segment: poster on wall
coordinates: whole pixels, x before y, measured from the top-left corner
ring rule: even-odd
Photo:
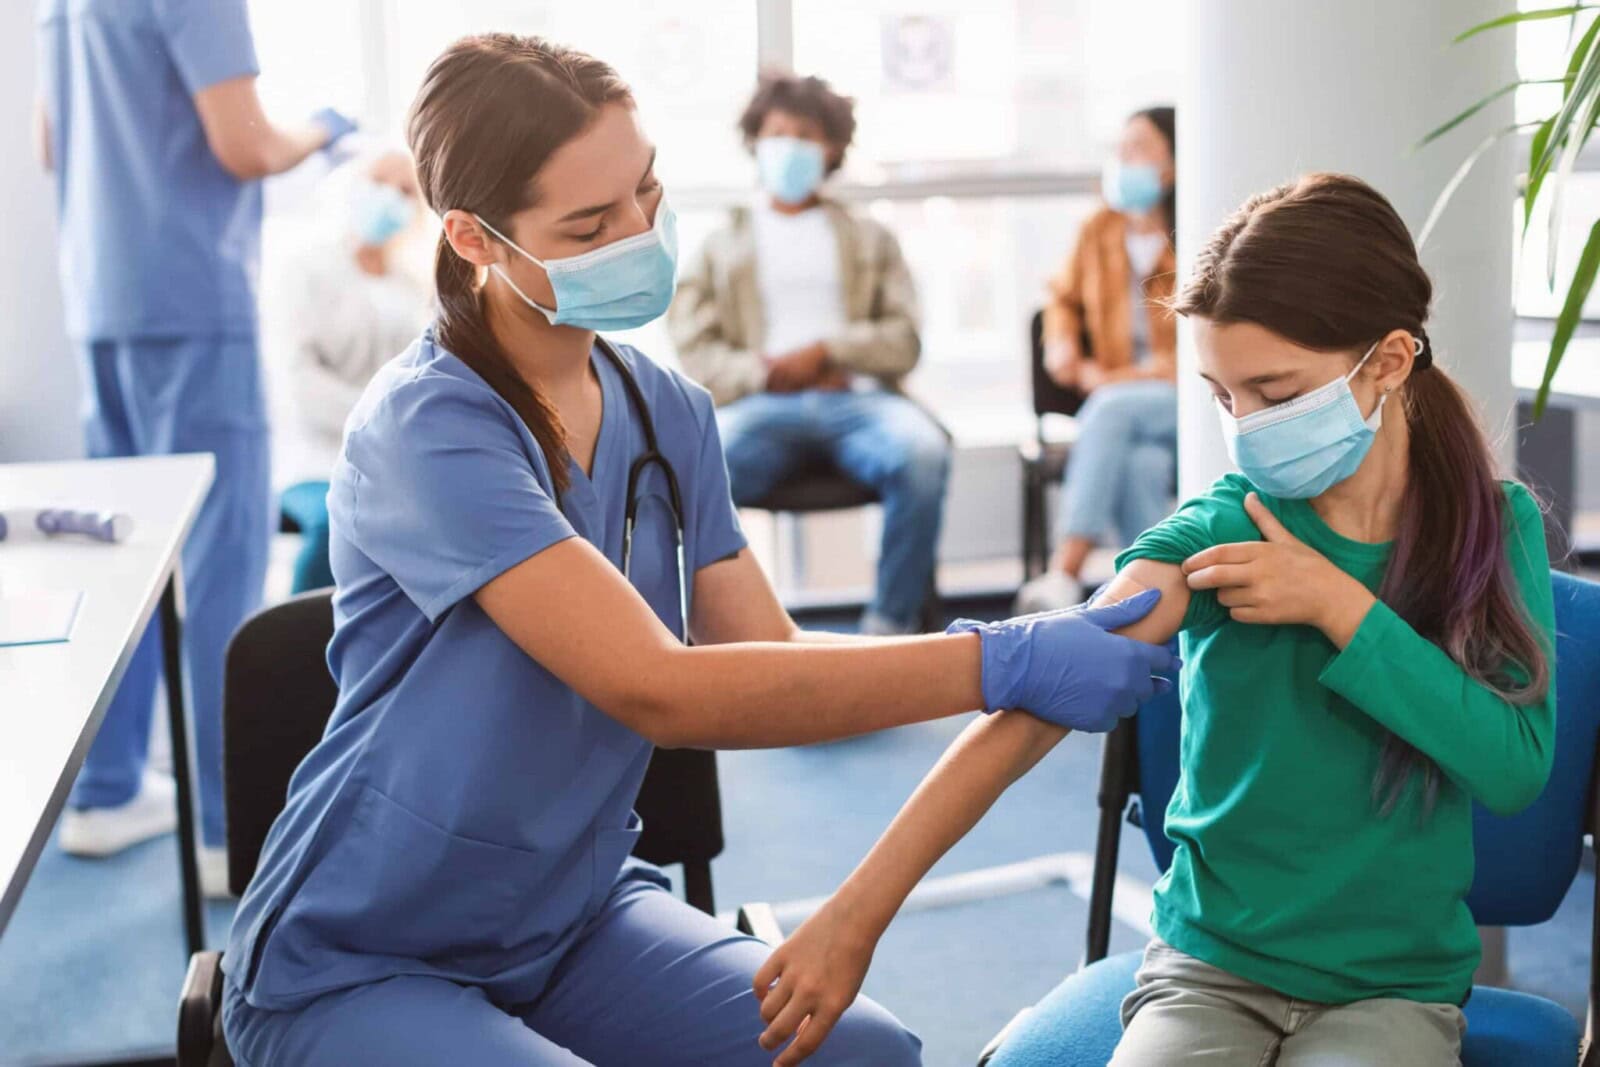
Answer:
[[[892,95],[955,91],[955,54],[957,45],[954,22],[948,15],[893,12],[883,14],[880,26],[881,90],[884,95]]]

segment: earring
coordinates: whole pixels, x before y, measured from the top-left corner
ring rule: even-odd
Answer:
[[[1393,390],[1393,386],[1387,386],[1383,389],[1385,394],[1390,394]]]

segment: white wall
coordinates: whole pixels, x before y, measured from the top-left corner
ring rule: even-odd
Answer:
[[[1194,0],[1184,5],[1185,85],[1179,104],[1179,249],[1181,274],[1216,225],[1248,195],[1312,169],[1350,172],[1372,183],[1392,201],[1415,234],[1456,165],[1487,132],[1511,123],[1512,103],[1507,96],[1425,151],[1411,150],[1422,135],[1515,76],[1515,33],[1490,32],[1457,46],[1447,44],[1462,29],[1512,9],[1511,0],[1343,0]],[[1512,160],[1509,143],[1483,157],[1421,256],[1435,283],[1435,305],[1428,331],[1444,365],[1480,404],[1491,431],[1505,436],[1504,457],[1510,459],[1513,398],[1509,373],[1512,309]],[[1195,355],[1187,330],[1180,330],[1180,494],[1192,495],[1229,467],[1208,391],[1195,375]]]
[[[4,150],[0,152],[0,203],[6,204],[4,241],[0,241],[0,402],[0,461],[73,457],[81,454],[77,368],[63,331],[57,268],[53,191],[48,177],[35,162],[32,144],[32,118],[36,70],[34,4],[15,2],[0,5],[0,131],[5,131]]]

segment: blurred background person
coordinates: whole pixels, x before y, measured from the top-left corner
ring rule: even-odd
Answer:
[[[1087,219],[1062,270],[1051,280],[1044,315],[1045,367],[1051,378],[1065,388],[1080,390],[1086,397],[1064,475],[1056,533],[1060,540],[1046,572],[1023,586],[1016,601],[1018,611],[1033,611],[1079,603],[1084,597],[1080,576],[1090,551],[1113,532],[1123,546],[1168,515],[1175,491],[1177,413],[1175,320],[1166,306],[1175,285],[1175,111],[1162,105],[1135,112],[1125,125],[1116,156],[1107,162],[1101,182],[1105,204]]]
[[[215,456],[216,475],[182,556],[189,624],[184,631],[194,719],[203,887],[213,895],[226,891],[221,753],[222,666],[226,644],[239,623],[259,605],[267,557],[270,495],[268,441],[258,362],[256,288],[262,206],[261,178],[287,170],[354,129],[351,121],[328,109],[295,126],[277,125],[264,114],[255,86],[259,71],[245,0],[41,0],[38,23],[40,67],[39,155],[56,176],[62,288],[67,330],[81,357],[87,450],[91,458],[207,451]],[[148,772],[146,758],[161,644],[151,625],[138,647],[84,764],[60,824],[60,847],[77,856],[106,856],[175,828],[175,790],[170,777]]]
[[[293,574],[293,593],[333,585],[328,555],[328,476],[338,455],[345,420],[373,374],[412,343],[431,317],[432,295],[423,222],[412,159],[402,148],[369,147],[326,179],[320,196],[322,215],[310,241],[287,256],[267,334],[273,344],[281,347],[292,403],[293,424],[278,429],[294,441],[277,452],[291,467],[278,473],[281,511],[299,528],[302,539]]]
[[[826,460],[881,495],[884,516],[875,593],[860,623],[863,634],[913,633],[933,572],[950,460],[949,439],[930,415],[903,394],[902,383],[921,355],[916,299],[910,274],[895,237],[879,223],[820,195],[823,180],[839,168],[856,129],[852,102],[817,77],[763,75],[738,124],[746,144],[755,155],[761,189],[753,205],[735,209],[726,225],[711,236],[683,273],[668,323],[684,369],[713,392],[735,500],[741,506],[755,503],[797,469],[817,460]]]

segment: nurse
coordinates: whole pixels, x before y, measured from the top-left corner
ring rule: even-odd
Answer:
[[[38,15],[42,81],[38,127],[40,160],[55,172],[60,234],[60,268],[68,334],[78,349],[84,381],[87,451],[95,457],[205,452],[215,455],[216,477],[189,537],[183,560],[188,615],[185,649],[192,692],[202,840],[200,873],[208,894],[225,893],[224,817],[221,781],[221,702],[224,649],[236,626],[259,604],[269,535],[267,431],[257,362],[255,289],[262,208],[260,178],[289,169],[354,127],[331,110],[295,127],[275,125],[263,113],[254,85],[258,69],[244,0],[41,0]],[[154,625],[139,645],[80,774],[61,823],[60,846],[78,856],[105,856],[172,829],[176,822],[172,780],[144,767],[161,649]]]
[[[1145,614],[1154,599],[982,626],[977,633],[877,640],[801,633],[783,611],[747,549],[735,519],[709,394],[630,349],[610,347],[595,331],[636,327],[664,313],[673,293],[676,229],[628,88],[605,63],[534,38],[493,35],[460,40],[431,65],[411,113],[409,135],[423,198],[442,218],[436,323],[379,374],[351,415],[329,495],[336,631],[328,653],[341,698],[323,739],[302,764],[236,916],[225,958],[224,1030],[241,1065],[670,1065],[730,1067],[770,1063],[751,982],[768,949],[671,896],[659,871],[629,858],[641,828],[632,807],[653,746],[761,747],[822,741],[979,708],[1020,707],[1056,723],[1104,731],[1156,687],[1151,674],[1174,666],[1167,651],[1106,633]],[[893,1067],[920,1063],[920,1043],[882,1008],[862,999],[840,1017],[822,1062]]]

